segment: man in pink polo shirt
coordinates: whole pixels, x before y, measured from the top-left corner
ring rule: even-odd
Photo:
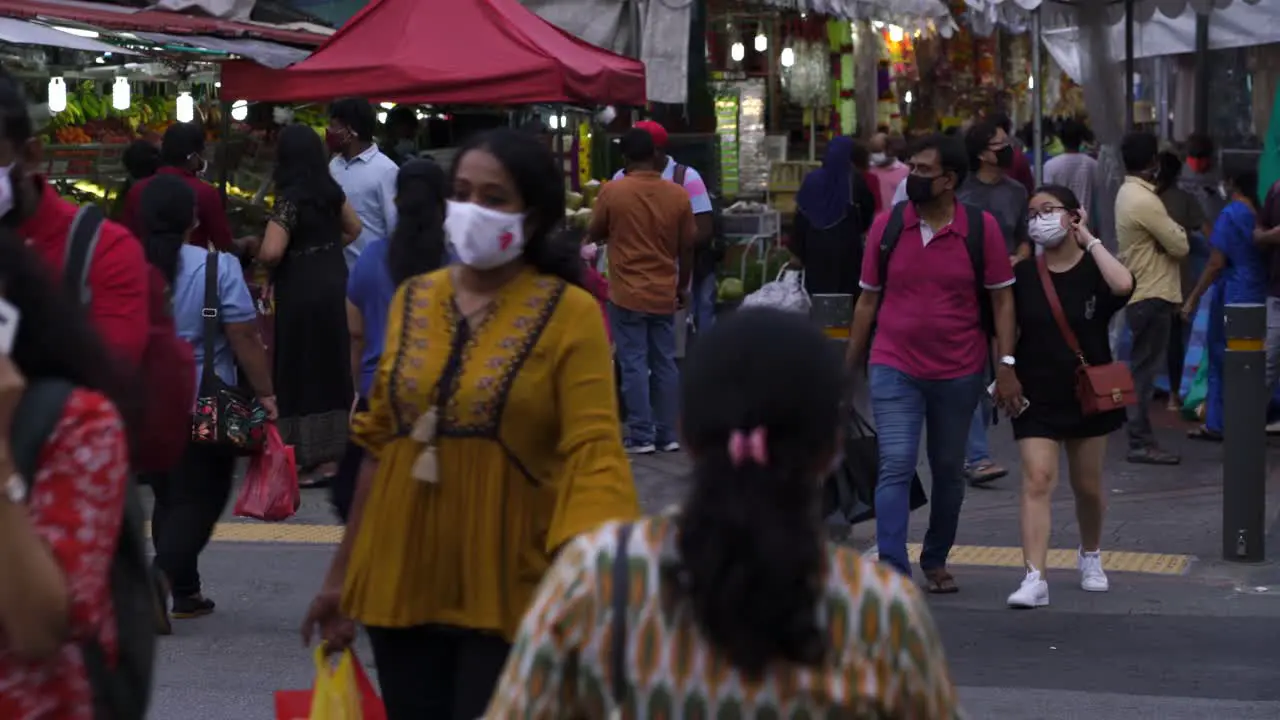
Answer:
[[[879,474],[875,500],[879,557],[907,575],[911,574],[906,548],[911,480],[915,474],[922,428],[927,427],[927,453],[933,478],[929,525],[920,559],[929,592],[955,592],[957,588],[945,565],[955,539],[966,484],[963,463],[970,420],[986,383],[991,330],[995,332],[999,356],[996,397],[1002,407],[1020,408],[1021,392],[1013,367],[1015,323],[1012,287],[1014,276],[1000,226],[991,214],[962,205],[955,196],[969,166],[966,151],[958,140],[935,134],[920,141],[911,151],[907,189],[909,201],[895,222],[896,212],[877,218],[869,233],[861,273],[862,292],[855,309],[847,355],[851,368],[859,363],[870,344],[869,372],[870,400],[879,439]],[[886,236],[886,227],[900,227],[896,240]],[[984,293],[990,297],[989,311],[984,309]],[[873,321],[877,325],[874,339],[869,343]],[[975,278],[975,264],[981,268],[982,278]]]

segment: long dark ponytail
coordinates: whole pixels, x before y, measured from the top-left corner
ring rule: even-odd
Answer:
[[[538,138],[526,132],[507,128],[501,128],[476,135],[457,153],[454,165],[455,175],[459,163],[466,153],[479,149],[486,150],[499,160],[511,176],[525,203],[527,213],[533,227],[532,233],[526,240],[523,259],[543,274],[557,276],[574,285],[582,286],[582,264],[578,246],[558,230],[563,226],[565,211],[565,194],[563,173],[550,149]]]
[[[174,284],[186,235],[195,223],[196,200],[194,191],[179,177],[170,175],[157,175],[142,190],[140,201],[145,255],[149,263],[158,268],[170,286]]]
[[[780,661],[815,667],[826,658],[829,636],[818,620],[826,553],[820,510],[822,464],[834,454],[845,382],[840,359],[822,332],[806,320],[780,311],[755,309],[737,312],[707,332],[690,355],[682,372],[682,433],[694,459],[692,488],[678,519],[679,567],[668,576],[687,598],[700,631],[741,673],[758,679],[770,663]],[[764,459],[735,457],[729,450],[735,434],[750,438],[754,433],[763,445]]]
[[[434,161],[420,159],[407,162],[399,169],[396,186],[397,225],[389,241],[387,252],[388,271],[396,287],[409,278],[438,269],[443,263],[445,248],[444,218],[447,189],[445,173]]]

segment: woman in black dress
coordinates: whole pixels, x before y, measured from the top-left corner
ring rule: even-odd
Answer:
[[[347,268],[342,249],[359,235],[361,223],[327,168],[327,156],[319,134],[307,126],[295,123],[282,129],[277,146],[277,163],[274,174],[275,202],[257,259],[272,268],[275,308],[273,372],[280,418],[277,425],[285,442],[294,446],[299,468],[311,476],[303,486],[320,485],[331,479],[344,450],[353,393],[345,303]]]
[[[1023,474],[1021,524],[1026,575],[1019,589],[1008,597],[1009,607],[1028,608],[1048,605],[1048,590],[1044,575],[1051,523],[1049,503],[1058,480],[1060,448],[1065,448],[1081,538],[1078,560],[1082,590],[1102,593],[1109,588],[1099,551],[1103,513],[1101,478],[1107,435],[1122,427],[1126,416],[1123,409],[1085,416],[1076,396],[1078,360],[1060,330],[1042,285],[1039,262],[1045,262],[1065,316],[1089,365],[1102,365],[1112,362],[1108,337],[1109,320],[1132,296],[1134,276],[1087,230],[1087,217],[1074,194],[1062,185],[1038,188],[1029,201],[1028,229],[1031,240],[1044,251],[1039,257],[1026,258],[1015,266],[1015,297],[1019,337],[1015,353],[1017,375],[1028,403],[1019,409],[1011,424],[1019,446]]]

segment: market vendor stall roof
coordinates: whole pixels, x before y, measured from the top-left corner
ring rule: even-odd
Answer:
[[[448,104],[517,104],[552,103],[642,105],[646,102],[643,64],[589,44],[553,26],[513,0],[374,0],[344,25],[309,58],[286,70],[273,71],[245,61],[230,62],[223,67],[223,96],[253,100],[283,102],[323,101],[352,94],[390,102]]]
[[[40,45],[100,53],[116,53],[124,55],[136,55],[136,52],[42,24],[8,17],[0,17],[0,42],[22,45]]]
[[[74,2],[67,0],[3,0],[0,4],[0,17],[38,20],[52,24],[63,23],[83,25],[119,32],[153,32],[177,35],[203,35],[230,38],[254,38],[307,47],[319,46],[327,37],[322,34],[249,21],[234,21],[163,11],[138,9],[98,3]]]
[[[1158,12],[1169,18],[1178,17],[1189,9],[1196,13],[1207,14],[1215,10],[1219,10],[1231,4],[1234,0],[1134,0],[1135,19],[1143,21],[1151,19],[1154,14]],[[969,5],[981,11],[1005,4],[1015,5],[1023,10],[1033,10],[1041,6],[1052,6],[1056,9],[1069,9],[1073,6],[1078,6],[1089,0],[1008,0],[965,0]],[[1107,3],[1107,9],[1114,23],[1123,19],[1126,6],[1124,2]],[[1260,0],[1238,0],[1249,5],[1259,4]]]

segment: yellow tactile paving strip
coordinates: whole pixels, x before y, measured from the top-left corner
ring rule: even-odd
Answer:
[[[1163,575],[1181,575],[1187,571],[1194,557],[1187,555],[1150,553],[1123,551],[1103,551],[1103,566],[1108,571]],[[1024,563],[1021,548],[1013,547],[969,546],[955,546],[949,556],[948,564],[959,566],[1012,567],[1023,567]],[[1049,552],[1047,563],[1049,569],[1077,569],[1077,549],[1054,549]],[[921,548],[919,544],[909,544],[908,549],[909,558],[914,562],[918,560]]]
[[[300,544],[336,544],[342,539],[343,527],[335,525],[280,523],[229,522],[218,524],[213,535],[213,541],[228,542]],[[1188,555],[1149,553],[1122,551],[1104,552],[1104,567],[1109,571],[1161,575],[1180,575],[1186,572],[1194,558]],[[953,548],[948,563],[956,566],[1023,567],[1023,560],[1020,547],[972,546],[960,545]],[[1076,569],[1076,550],[1072,549],[1057,549],[1049,551],[1048,569]],[[921,545],[909,544],[908,552],[912,562],[918,561]]]

